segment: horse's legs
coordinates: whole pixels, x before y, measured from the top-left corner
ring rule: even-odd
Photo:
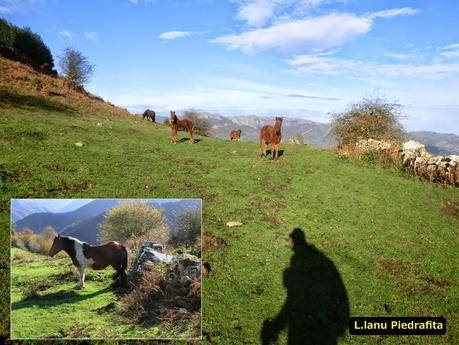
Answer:
[[[259,144],[259,148],[258,153],[259,157],[262,157],[262,139],[260,139]]]
[[[84,272],[85,268],[84,267],[80,267],[78,268],[80,277],[79,278],[79,282],[78,282],[76,287],[77,289],[81,289],[84,288],[84,282],[85,276]]]
[[[116,266],[118,265],[111,265],[116,271],[116,272],[113,278],[112,285],[113,287],[124,286],[126,285],[127,281],[127,276],[125,270],[124,270],[122,265]]]
[[[171,143],[176,144],[176,140],[177,132],[175,129],[172,129],[172,138]]]
[[[264,139],[260,139],[260,143],[259,148],[260,157],[266,156],[266,149],[267,145]]]
[[[190,143],[193,144],[194,142],[193,134],[193,130],[191,129],[187,132],[189,132]]]
[[[278,159],[279,149],[279,144],[277,144],[276,143],[275,148],[276,153],[275,156],[276,161]]]

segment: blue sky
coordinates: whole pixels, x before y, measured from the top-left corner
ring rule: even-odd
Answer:
[[[380,95],[402,104],[405,117],[403,121],[408,130],[429,130],[459,134],[459,1],[287,0],[66,0],[0,0],[0,15],[18,26],[28,26],[41,35],[56,58],[67,45],[82,51],[96,67],[94,76],[86,89],[114,103],[138,113],[148,106],[163,114],[170,110],[195,109],[229,115],[282,115],[326,122],[330,119],[329,113],[343,111],[351,103],[368,96]]]

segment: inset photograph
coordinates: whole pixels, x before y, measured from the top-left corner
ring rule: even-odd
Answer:
[[[201,254],[202,204],[200,199],[11,199],[11,339],[39,339],[56,338],[79,339],[199,339],[201,335]]]

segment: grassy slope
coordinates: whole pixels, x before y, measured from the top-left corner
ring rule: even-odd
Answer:
[[[102,271],[87,271],[85,289],[80,291],[74,289],[78,276],[77,270],[73,267],[68,257],[53,258],[32,254],[13,247],[12,252],[12,271],[11,275],[12,283],[12,313],[11,317],[12,331],[12,338],[57,338],[61,337],[76,338],[126,338],[165,337],[174,336],[174,330],[154,325],[146,326],[138,326],[130,324],[126,320],[119,316],[118,310],[122,304],[113,289],[109,287],[114,270],[110,269]],[[35,287],[38,295],[27,298],[27,293],[32,283]],[[186,329],[176,330],[175,336],[186,336]]]
[[[292,256],[292,251],[287,244],[288,235],[296,226],[304,230],[308,242],[314,245],[334,263],[346,288],[352,315],[444,315],[448,320],[448,335],[442,338],[374,337],[353,337],[345,335],[341,343],[421,343],[426,344],[449,343],[458,336],[458,299],[458,221],[441,212],[445,199],[459,200],[457,189],[430,185],[376,166],[338,160],[332,153],[296,146],[281,146],[286,151],[277,163],[257,159],[255,143],[235,143],[204,137],[195,146],[184,142],[176,145],[169,144],[169,129],[160,125],[154,125],[95,105],[47,97],[42,99],[21,87],[22,96],[12,102],[0,102],[0,145],[2,152],[2,233],[6,234],[8,201],[12,197],[139,197],[202,197],[204,201],[204,229],[227,242],[226,248],[204,253],[213,270],[203,281],[204,306],[204,330],[208,339],[215,343],[227,344],[258,343],[263,321],[279,312],[287,295],[281,277]],[[240,220],[245,224],[238,228],[226,228],[225,223],[230,220]],[[74,142],[85,142],[87,146],[80,148],[74,146]],[[280,336],[280,344],[286,344],[286,332]],[[2,294],[8,291],[2,284]]]

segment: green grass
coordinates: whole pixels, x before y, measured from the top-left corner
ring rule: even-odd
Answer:
[[[81,290],[75,290],[75,286],[78,279],[78,273],[68,257],[60,258],[50,258],[45,256],[33,254],[13,247],[12,252],[11,293],[11,318],[12,328],[11,335],[12,339],[55,338],[149,338],[188,337],[186,327],[173,327],[169,324],[149,324],[137,325],[131,323],[120,315],[120,309],[123,305],[119,295],[110,286],[111,280],[114,270],[95,271],[87,270],[86,275],[85,289]]]
[[[302,228],[308,243],[316,247],[295,257],[301,264],[298,270],[292,268],[286,272],[298,276],[297,283],[289,286],[289,297],[300,302],[303,296],[309,304],[299,309],[310,315],[290,324],[290,333],[317,320],[323,320],[323,333],[335,332],[330,322],[335,318],[320,308],[321,302],[327,303],[329,297],[315,282],[323,282],[330,290],[345,288],[351,316],[445,316],[448,322],[448,334],[442,337],[355,337],[345,332],[338,342],[342,344],[448,344],[459,338],[458,301],[458,220],[442,212],[445,200],[459,201],[457,188],[433,185],[371,163],[339,160],[333,153],[305,147],[280,145],[284,153],[277,162],[257,158],[257,145],[253,143],[233,142],[198,136],[199,142],[191,146],[186,141],[173,146],[169,142],[170,133],[167,127],[125,117],[110,116],[100,111],[74,106],[72,110],[49,106],[34,106],[30,99],[26,105],[0,109],[0,132],[2,191],[2,233],[7,234],[8,200],[13,197],[79,198],[174,198],[203,197],[203,229],[226,242],[226,247],[204,252],[204,260],[209,262],[212,270],[203,282],[203,326],[206,344],[259,344],[264,321],[277,315],[287,299],[287,290],[283,283],[284,270],[288,269],[293,253],[287,238],[294,228]],[[108,320],[86,318],[91,325],[104,328]],[[231,220],[242,221],[243,227],[228,228],[224,224]],[[287,344],[288,327],[279,334],[279,344]],[[110,292],[95,296],[103,305]],[[310,339],[312,343],[321,343],[320,334]],[[74,142],[85,142],[85,148],[75,147]],[[96,291],[89,289],[82,294],[90,294]],[[8,291],[2,284],[2,295]]]

